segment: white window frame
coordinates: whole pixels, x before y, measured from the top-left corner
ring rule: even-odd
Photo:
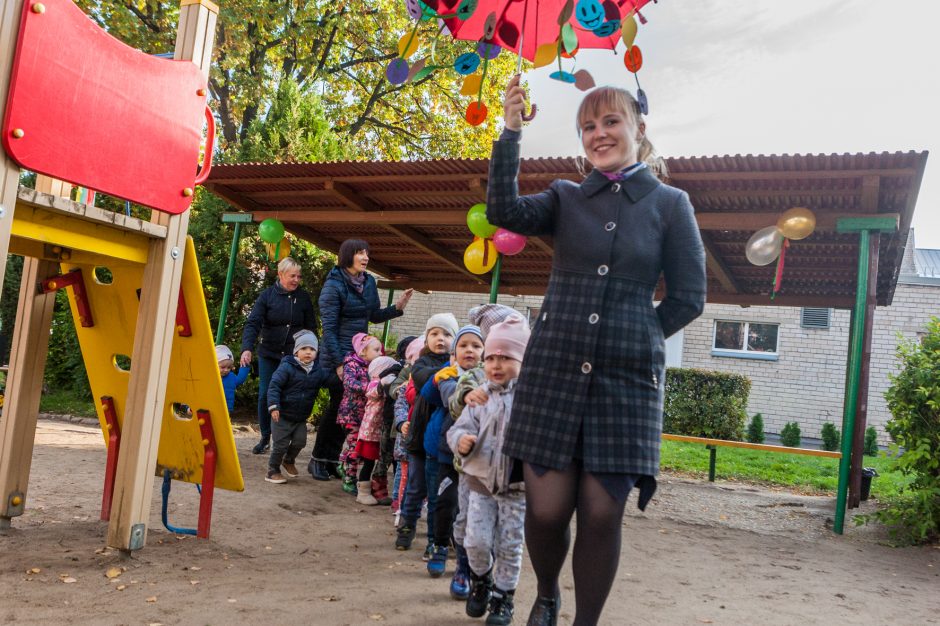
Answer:
[[[773,361],[779,360],[780,351],[780,323],[776,322],[739,320],[727,319],[713,319],[712,334],[711,356]],[[749,328],[751,324],[775,325],[778,329],[776,345],[776,350],[772,352],[762,351],[753,351],[747,349],[747,339],[749,332]],[[742,324],[744,327],[743,332],[744,342],[743,349],[735,349],[717,348],[715,343],[717,335],[717,323],[727,323]]]

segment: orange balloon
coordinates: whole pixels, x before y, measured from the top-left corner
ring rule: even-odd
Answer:
[[[624,57],[624,64],[628,70],[634,73],[638,72],[642,66],[643,61],[642,54],[639,46],[635,45],[626,50]]]
[[[477,126],[483,123],[487,116],[487,108],[485,104],[481,102],[475,101],[469,104],[466,110],[465,118],[468,123],[473,126]]]

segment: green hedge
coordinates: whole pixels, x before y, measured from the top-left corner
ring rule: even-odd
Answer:
[[[750,379],[743,375],[721,372],[684,368],[668,368],[666,375],[664,411],[664,432],[674,434],[741,441],[744,437],[747,418],[746,410],[751,383]]]

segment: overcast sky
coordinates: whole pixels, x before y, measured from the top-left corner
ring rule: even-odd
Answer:
[[[839,153],[923,150],[931,151],[914,216],[917,248],[940,248],[940,50],[937,45],[940,24],[940,1],[920,0],[896,3],[867,0],[661,0],[642,9],[649,23],[640,27],[636,42],[643,50],[644,64],[638,76],[649,99],[648,133],[660,153],[669,156],[705,156],[730,154]],[[578,155],[581,146],[574,129],[574,114],[582,92],[547,78],[552,67],[528,71],[532,101],[540,105],[536,120],[523,132],[523,157]],[[598,51],[580,51],[575,69],[589,68],[597,83],[636,88],[633,76],[622,65],[622,43],[617,54]]]

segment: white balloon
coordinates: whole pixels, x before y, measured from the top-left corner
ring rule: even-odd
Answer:
[[[760,266],[768,265],[778,258],[783,245],[784,237],[775,224],[761,229],[757,231],[751,236],[746,245],[746,256],[749,262],[755,265]]]

